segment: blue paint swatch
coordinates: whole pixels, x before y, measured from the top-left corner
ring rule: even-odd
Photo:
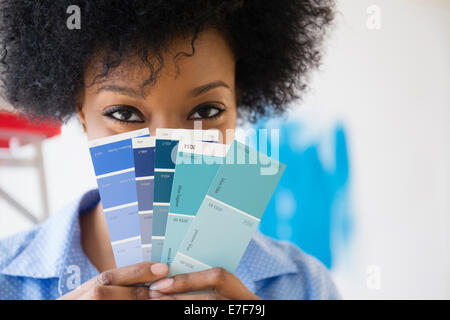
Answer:
[[[134,157],[136,182],[135,180],[137,194],[139,214],[140,230],[141,241],[143,261],[151,261],[152,237],[153,206],[154,188],[154,174],[155,152],[155,137],[144,137],[140,138],[133,138],[132,141]]]
[[[135,180],[134,158],[132,146],[132,138],[138,137],[149,136],[148,128],[138,130],[89,141],[90,154],[95,172],[104,214],[113,250],[116,266],[121,267],[131,264],[142,262],[142,257],[140,241],[140,229],[137,200],[137,194]],[[139,242],[139,246],[135,245]]]

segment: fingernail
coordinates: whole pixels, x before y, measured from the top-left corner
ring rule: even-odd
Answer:
[[[149,293],[150,298],[153,299],[157,299],[163,296],[163,294],[158,291],[154,291],[150,290]]]
[[[154,283],[150,286],[150,290],[160,290],[165,289],[171,286],[173,282],[173,278],[167,278],[160,280]]]
[[[166,264],[160,263],[156,263],[151,266],[151,270],[153,274],[158,275],[162,275],[168,272],[168,266]]]

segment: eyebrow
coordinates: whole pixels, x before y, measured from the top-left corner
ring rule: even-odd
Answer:
[[[218,80],[219,81],[214,81],[198,87],[191,90],[191,96],[195,97],[200,95],[215,88],[220,87],[224,87],[230,89],[229,85],[222,81]]]
[[[101,91],[110,91],[129,96],[136,98],[137,97],[143,97],[137,93],[133,88],[129,87],[112,84],[108,84],[99,88],[96,92],[97,94]],[[224,87],[230,89],[229,85],[222,81],[218,80],[202,85],[191,90],[190,95],[194,97],[198,96],[218,87]]]
[[[141,95],[136,92],[133,88],[129,87],[116,85],[114,84],[111,84],[100,87],[96,92],[97,93],[99,93],[101,91],[110,91],[129,96],[136,98],[137,97],[142,97]]]

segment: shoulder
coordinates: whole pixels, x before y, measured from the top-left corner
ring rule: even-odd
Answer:
[[[78,224],[78,214],[85,208],[96,204],[99,195],[95,191],[89,192],[69,203],[63,208],[41,223],[28,230],[0,239],[0,299],[49,299],[57,296],[57,289],[55,285],[64,267],[65,260],[72,250]]]
[[[7,237],[0,239],[0,300],[11,299],[18,299],[27,298],[24,294],[24,288],[29,281],[29,280],[22,277],[18,277],[10,274],[8,271],[15,263],[22,253],[26,251],[29,243],[33,242],[41,226],[36,226],[28,230],[23,231]]]
[[[78,223],[78,218],[79,212],[90,209],[99,202],[98,190],[91,190],[76,198],[46,220],[25,231],[0,239],[0,275],[13,261],[17,266],[31,260],[34,264],[39,258],[39,261],[48,264],[52,263],[58,258],[55,254],[62,254],[68,243],[69,238],[73,229]]]
[[[243,260],[237,271],[241,271],[244,275],[244,278],[249,277],[254,283],[254,290],[257,295],[265,299],[339,299],[340,296],[336,287],[327,268],[317,259],[290,242],[276,240],[264,235],[258,231],[252,239],[244,255]]]
[[[0,239],[0,271],[4,268],[18,256],[27,248],[28,244],[34,240],[40,229],[42,225],[38,225],[29,229],[12,235],[4,238]]]

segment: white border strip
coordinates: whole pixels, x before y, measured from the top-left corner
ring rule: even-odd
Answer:
[[[138,211],[139,216],[140,215],[149,214],[153,214],[153,210],[141,210],[143,211]]]
[[[155,142],[156,138],[154,137],[139,137],[137,138],[132,138],[132,145],[133,149],[146,148],[155,147]]]
[[[119,244],[129,242],[140,239],[141,237],[139,236],[135,236],[137,237],[133,237],[129,238],[116,241],[112,242],[111,241],[111,245],[114,245],[112,246]]]
[[[198,140],[219,141],[219,137],[220,133],[219,130],[215,129],[204,130],[194,129],[172,128],[156,128],[156,140],[170,140],[175,141],[183,139]]]
[[[154,176],[143,176],[141,177],[136,177],[136,181],[147,180],[153,180],[154,178]]]
[[[232,209],[237,212],[242,214],[259,222],[261,220],[245,212],[234,207],[223,202],[208,195],[207,195],[204,197],[219,203],[231,209]]]
[[[161,240],[161,239],[165,239],[165,236],[152,236],[152,239]]]
[[[204,266],[208,268],[212,268],[212,266],[210,266],[202,262],[187,255],[180,252],[177,252],[177,254],[189,260],[196,262],[196,263]]]
[[[175,172],[175,169],[167,169],[159,168],[155,168],[154,171],[157,172]]]
[[[127,132],[110,136],[105,137],[92,140],[88,141],[89,148],[111,143],[120,141],[128,139],[130,139],[144,135],[150,135],[148,127],[143,129],[141,129]]]
[[[141,244],[141,247],[144,248],[151,248],[152,246],[152,244]]]
[[[155,202],[154,201],[153,206],[169,206],[170,204],[170,202]]]
[[[117,206],[104,209],[103,210],[104,213],[106,213],[108,212],[117,210],[122,209],[127,207],[136,206],[138,205],[138,202],[131,202],[133,203],[129,203],[122,205]]]
[[[213,142],[206,142],[196,141],[192,142],[184,139],[179,141],[178,148],[178,152],[182,152],[186,153],[203,155],[221,157],[225,157],[230,146],[226,144],[221,144]]]
[[[180,216],[185,217],[193,218],[196,216],[187,214],[174,213],[170,213],[169,211],[168,215],[176,216]]]
[[[136,169],[133,167],[131,168],[125,169],[117,171],[111,172],[109,173],[96,176],[97,179],[101,179],[104,178],[121,174],[134,171]]]

